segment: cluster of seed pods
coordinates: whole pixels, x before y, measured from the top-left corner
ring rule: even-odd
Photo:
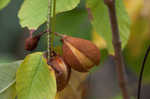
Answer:
[[[99,50],[91,41],[79,38],[69,36],[65,35],[61,35],[62,48],[62,52],[63,52],[62,56],[56,54],[52,56],[50,60],[48,60],[48,63],[55,71],[57,86],[57,91],[60,91],[64,89],[67,84],[68,84],[71,73],[71,68],[79,72],[87,72],[94,66],[99,64],[100,60],[100,52]],[[34,37],[30,35],[26,40],[25,45],[25,49],[29,51],[31,51],[35,49],[38,44],[39,41],[41,36],[43,36],[40,34],[35,36]]]

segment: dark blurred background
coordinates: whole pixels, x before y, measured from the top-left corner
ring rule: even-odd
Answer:
[[[0,47],[1,45],[0,50],[0,61],[3,62],[7,61],[16,60],[16,59],[21,57],[24,54],[19,52],[22,52],[23,48],[21,47],[23,47],[21,43],[23,39],[22,38],[24,34],[22,29],[21,28],[19,24],[19,21],[17,17],[17,14],[20,7],[21,2],[20,2],[17,0],[12,0],[11,3],[9,3],[7,7],[0,11]]]

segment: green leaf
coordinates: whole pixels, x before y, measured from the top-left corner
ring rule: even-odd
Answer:
[[[14,85],[13,83],[13,85],[8,88],[8,89],[1,93],[0,94],[0,99],[15,99],[16,95],[15,83]]]
[[[3,64],[5,63],[1,64],[0,65],[0,93],[4,92],[5,90],[15,83],[16,72],[18,67],[19,67],[22,61],[16,61],[18,62],[7,63]]]
[[[10,1],[11,0],[0,0],[0,10],[4,8],[6,6],[7,6]]]
[[[91,33],[92,27],[89,21],[87,15],[88,17],[88,14],[86,10],[87,9],[83,9],[79,8],[81,9],[75,9],[71,11],[66,12],[58,15],[56,18],[56,32],[60,33],[64,33],[64,34],[76,37],[78,37],[86,39],[91,39],[90,36],[91,38]]]
[[[22,6],[21,7],[20,11],[19,12],[19,16],[18,14],[20,21],[20,22],[22,26],[22,27],[26,27],[26,26],[30,29],[36,29],[47,20],[48,6],[48,0],[25,0]],[[66,11],[71,10],[77,6],[79,4],[80,0],[57,0],[56,3],[57,4],[56,7],[56,13],[60,13]]]
[[[107,43],[107,48],[109,52],[110,53],[114,53],[114,50],[112,44],[112,35],[110,23],[109,19],[108,10],[105,4],[104,5],[104,0],[85,0],[87,1],[86,4],[89,15],[89,17],[93,26],[93,27],[99,34]],[[119,25],[120,35],[122,43],[122,47],[123,49],[126,44],[128,40],[130,27],[130,23],[129,18],[125,10],[125,8],[122,0],[116,0],[116,4],[117,16]]]
[[[43,56],[43,53],[39,52],[38,52],[31,54],[25,57],[24,61],[21,65],[17,72],[16,77],[16,87],[18,99],[54,99],[56,94],[56,81],[54,73],[54,72],[51,68],[51,72],[48,68],[48,65],[46,60]]]

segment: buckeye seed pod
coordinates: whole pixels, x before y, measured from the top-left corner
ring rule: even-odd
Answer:
[[[74,69],[80,72],[88,72],[94,65],[98,65],[100,61],[100,52],[99,50],[91,41],[79,38],[77,38],[69,36],[63,35],[62,37],[63,47],[62,45],[63,53],[63,57],[65,61],[66,62]]]
[[[63,90],[66,86],[68,84],[71,72],[71,67],[68,66],[64,61],[61,56],[56,55],[55,57],[54,55],[48,63],[55,71],[57,86],[57,91],[59,91]]]
[[[41,34],[39,35],[37,35],[33,37],[31,36],[28,37],[25,42],[25,50],[31,51],[35,49],[37,46],[41,36]]]

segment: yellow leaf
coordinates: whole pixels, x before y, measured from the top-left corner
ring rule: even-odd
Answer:
[[[92,41],[98,48],[102,49],[107,47],[106,42],[95,30],[93,30],[92,35]]]

